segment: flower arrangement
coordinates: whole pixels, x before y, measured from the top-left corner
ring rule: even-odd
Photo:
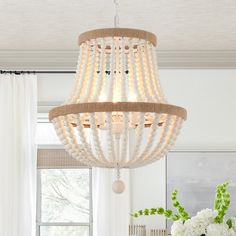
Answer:
[[[216,191],[216,195],[215,199],[214,210],[210,209],[205,209],[197,213],[197,215],[190,217],[189,213],[184,208],[177,199],[178,192],[177,190],[173,191],[171,196],[172,204],[175,210],[175,212],[169,209],[165,209],[161,207],[157,208],[153,208],[141,210],[130,215],[134,217],[138,217],[146,215],[164,215],[168,219],[174,222],[171,228],[171,232],[172,236],[236,236],[236,216],[225,220],[225,216],[230,206],[230,194],[227,189],[228,189],[229,182],[225,182],[225,183],[218,185]]]

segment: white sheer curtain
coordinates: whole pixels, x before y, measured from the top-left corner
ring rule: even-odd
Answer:
[[[99,168],[93,168],[93,214],[94,236],[128,236],[128,229],[130,218],[130,181],[129,170],[121,170],[122,180],[125,182],[126,188],[123,194],[115,194],[112,190],[112,184],[115,178],[114,170],[111,170]]]
[[[0,236],[35,236],[36,212],[36,155],[35,134],[36,126],[37,104],[37,83],[35,75],[14,75],[6,74],[0,76]]]

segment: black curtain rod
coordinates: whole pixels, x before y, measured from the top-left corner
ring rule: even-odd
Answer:
[[[15,70],[9,71],[11,70],[7,71],[9,70],[0,70],[0,74],[14,74],[18,75],[23,74],[73,74],[77,72],[74,71],[27,71]]]

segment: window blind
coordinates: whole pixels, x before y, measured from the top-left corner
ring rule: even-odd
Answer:
[[[87,167],[88,169],[88,166],[87,166],[73,158],[63,149],[38,149],[37,154],[37,168],[40,169],[48,169],[71,168],[76,168]]]

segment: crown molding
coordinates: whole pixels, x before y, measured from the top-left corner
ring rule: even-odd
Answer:
[[[0,50],[0,69],[3,70],[59,70],[74,71],[76,67],[78,51],[74,50],[68,51],[24,51],[4,50]],[[205,50],[197,51],[188,51],[158,50],[157,54],[159,63],[159,68],[172,69],[192,69],[196,68],[211,69],[236,69],[236,50],[230,51],[209,51]]]
[[[3,70],[52,70],[65,71],[63,70],[75,71],[77,62],[78,51],[21,51],[7,51],[2,50],[4,51],[0,51],[0,69]]]
[[[60,101],[55,102],[57,101],[48,101],[44,102],[40,101],[42,102],[39,101],[37,107],[38,114],[41,114],[38,117],[38,121],[42,122],[40,123],[48,122],[49,118],[48,120],[48,112],[52,109],[63,104],[63,101],[59,102]]]

